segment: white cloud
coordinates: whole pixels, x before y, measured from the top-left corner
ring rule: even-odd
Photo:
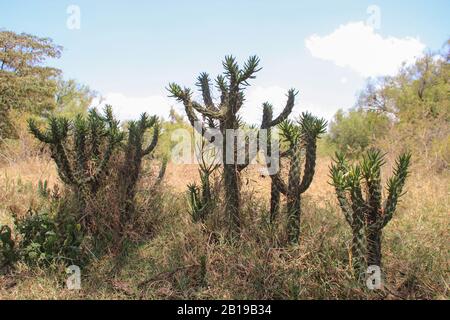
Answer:
[[[118,119],[123,120],[131,120],[138,119],[141,114],[145,112],[151,115],[156,115],[167,119],[169,115],[171,104],[168,98],[158,95],[143,97],[133,97],[127,96],[121,93],[109,93],[104,96],[103,104],[111,104],[114,112]]]
[[[340,67],[348,67],[365,77],[384,75],[393,75],[396,73],[403,62],[412,62],[416,56],[420,56],[425,48],[425,46],[419,39],[410,37],[398,38],[390,36],[385,38],[376,32],[372,27],[367,25],[363,22],[351,22],[338,28],[328,35],[322,36],[315,34],[307,38],[305,42],[306,47],[314,57],[333,62]]]

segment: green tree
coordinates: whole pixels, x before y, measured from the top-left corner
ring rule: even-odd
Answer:
[[[57,83],[56,79],[61,70],[43,65],[46,60],[50,58],[59,58],[61,53],[62,48],[54,44],[52,40],[47,38],[41,38],[31,35],[23,33],[19,34],[9,31],[0,31],[0,139],[14,135],[14,129],[12,121],[9,116],[10,110],[17,110],[21,112],[30,112],[36,114],[43,114],[55,108],[55,95],[57,91]]]
[[[390,121],[387,115],[373,110],[354,109],[345,114],[342,110],[338,111],[330,125],[329,132],[329,140],[333,143],[341,150],[350,155],[356,156],[364,151],[378,139],[384,136],[390,126]]]
[[[87,115],[89,109],[92,105],[94,99],[98,96],[97,92],[93,91],[86,85],[78,83],[75,79],[65,80],[59,77],[57,85],[55,114],[56,115],[72,119],[78,115]]]
[[[385,139],[383,147],[388,147],[392,149],[409,149],[420,155],[421,159],[430,167],[441,169],[448,168],[450,157],[450,149],[448,145],[450,138],[450,97],[449,90],[450,68],[449,64],[450,58],[450,39],[440,53],[427,53],[413,64],[404,66],[397,75],[390,77],[384,77],[368,83],[362,93],[358,102],[358,108],[365,110],[370,110],[389,117],[393,125],[389,134],[384,135]]]

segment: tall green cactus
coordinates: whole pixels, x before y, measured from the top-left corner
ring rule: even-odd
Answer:
[[[334,185],[338,200],[340,206],[348,223],[352,230],[352,244],[351,251],[352,267],[355,273],[356,278],[360,281],[364,279],[364,275],[367,267],[366,250],[365,220],[364,211],[364,203],[362,199],[362,192],[360,184],[361,172],[359,166],[350,166],[342,153],[337,153],[334,162],[330,168],[332,183]]]
[[[235,153],[233,163],[227,163],[226,158],[227,148],[236,144],[236,140],[228,141],[227,136],[227,130],[235,130],[240,128],[240,124],[238,113],[244,102],[244,89],[249,86],[249,80],[255,79],[255,74],[262,69],[259,68],[259,59],[255,56],[249,58],[241,70],[233,56],[227,56],[222,64],[225,70],[224,75],[219,75],[216,80],[216,85],[220,93],[220,100],[218,104],[214,103],[211,93],[211,81],[208,74],[202,73],[198,78],[198,86],[202,94],[204,106],[192,100],[192,91],[187,88],[182,89],[179,85],[171,83],[168,89],[173,97],[184,104],[185,110],[189,120],[192,126],[197,127],[201,135],[205,132],[207,127],[214,128],[219,128],[223,137],[222,157],[223,163],[223,175],[225,187],[225,194],[226,212],[229,219],[230,232],[232,236],[239,234],[240,230],[240,191],[239,174],[248,164],[237,164],[237,156]],[[267,124],[270,127],[277,125],[287,118],[291,112],[294,104],[296,94],[294,90],[290,90],[288,94],[288,101],[286,106],[280,115],[274,120]],[[201,114],[203,118],[199,127],[195,125],[200,121],[195,112],[195,111]]]
[[[310,186],[314,177],[316,160],[317,139],[326,131],[327,122],[314,116],[307,112],[304,112],[296,124],[288,120],[283,122],[280,126],[282,137],[289,143],[289,147],[288,151],[280,154],[287,156],[290,160],[290,165],[287,183],[283,181],[280,174],[271,175],[274,184],[277,189],[286,196],[287,200],[288,223],[287,221],[288,238],[291,243],[297,243],[299,239],[301,211],[301,196]],[[301,167],[303,160],[303,153],[305,156],[303,177]]]
[[[151,154],[157,145],[160,132],[160,129],[157,116],[149,117],[145,112],[138,121],[131,121],[128,125],[128,138],[125,146],[124,159],[120,169],[120,184],[122,187],[122,193],[124,196],[124,203],[122,215],[123,222],[128,221],[135,210],[135,205],[136,187],[140,176],[143,158]],[[144,147],[145,134],[153,127],[153,133],[151,141],[147,147]],[[164,174],[167,162],[164,159],[157,182],[161,180]]]
[[[29,119],[29,128],[31,132],[36,138],[50,147],[51,156],[57,165],[58,173],[62,181],[73,189],[76,193],[80,201],[80,204],[83,209],[89,196],[95,196],[102,182],[101,178],[108,167],[112,155],[124,137],[119,128],[119,122],[114,118],[111,106],[107,106],[104,111],[104,116],[100,115],[95,109],[91,110],[86,118],[78,115],[73,122],[63,118],[59,118],[53,117],[49,119],[48,129],[44,131],[40,130],[34,120]]]
[[[379,150],[370,150],[364,155],[362,160],[359,164],[351,166],[342,154],[337,154],[330,168],[332,183],[334,185],[340,206],[353,231],[353,244],[355,259],[356,272],[365,272],[357,269],[373,265],[381,267],[381,244],[382,230],[392,218],[394,213],[408,175],[408,169],[410,164],[411,154],[405,153],[399,156],[396,162],[393,176],[387,181],[387,198],[384,205],[382,201],[381,168],[385,163],[384,157]],[[362,247],[365,242],[366,248]]]
[[[272,148],[273,150],[272,141],[272,128],[268,125],[273,119],[273,106],[267,102],[263,104],[263,116],[261,128],[267,128],[266,138],[267,140],[266,159],[267,165],[273,165],[273,163],[270,163],[269,159],[272,159]],[[270,223],[273,224],[278,216],[280,209],[280,202],[281,194],[279,189],[273,178],[271,184],[270,210]],[[277,169],[275,174],[270,175],[279,175],[279,171]],[[279,169],[279,158],[274,161],[278,161],[277,165]]]

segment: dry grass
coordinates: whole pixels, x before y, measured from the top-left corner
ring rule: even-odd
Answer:
[[[313,184],[304,197],[301,241],[299,245],[285,248],[279,244],[283,237],[282,222],[278,230],[272,230],[267,221],[269,179],[261,177],[256,167],[250,168],[244,177],[244,229],[241,242],[229,244],[220,229],[216,233],[206,226],[191,223],[184,195],[186,184],[198,178],[196,166],[168,166],[166,180],[166,193],[157,199],[161,202],[156,206],[150,206],[145,217],[152,226],[152,238],[147,237],[126,243],[126,250],[119,256],[106,256],[95,260],[83,271],[82,290],[78,293],[64,288],[66,275],[62,266],[47,271],[20,264],[13,274],[0,276],[0,299],[186,299],[379,299],[445,299],[449,298],[450,191],[450,176],[431,174],[415,167],[407,185],[408,190],[393,220],[385,229],[383,245],[384,270],[386,275],[384,291],[372,292],[362,290],[353,282],[349,265],[350,232],[335,201],[332,187],[328,183],[328,157],[318,160],[317,172]],[[52,163],[37,158],[0,168],[0,222],[8,222],[10,206],[25,210],[37,200],[35,189],[39,179],[48,179],[51,185],[58,183]],[[206,257],[206,277],[202,276],[201,257]],[[221,211],[209,221],[221,221]]]

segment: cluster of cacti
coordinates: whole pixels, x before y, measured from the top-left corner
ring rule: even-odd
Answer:
[[[57,166],[59,176],[63,182],[72,188],[78,197],[82,211],[89,196],[95,196],[101,185],[105,171],[108,167],[111,157],[125,136],[119,129],[119,122],[114,118],[111,106],[106,106],[103,117],[93,108],[89,113],[87,119],[80,115],[76,117],[74,121],[70,121],[65,118],[60,118],[50,117],[48,128],[45,132],[40,130],[34,120],[29,119],[29,127],[32,134],[42,142],[49,145],[50,149],[51,155]]]
[[[379,150],[369,150],[359,164],[351,165],[342,153],[337,153],[333,163],[330,168],[332,183],[335,188],[339,203],[347,221],[351,227],[353,232],[352,249],[352,265],[358,278],[362,278],[368,265],[381,267],[381,242],[382,230],[392,218],[403,189],[407,177],[411,156],[408,152],[399,156],[396,162],[393,176],[387,182],[387,200],[382,202],[381,167],[385,164],[384,157]]]
[[[133,215],[136,190],[136,186],[140,175],[143,158],[151,153],[156,147],[160,131],[157,117],[149,117],[144,113],[138,121],[131,121],[128,125],[127,143],[122,143],[126,135],[119,127],[119,122],[114,118],[111,106],[105,106],[104,115],[100,115],[95,109],[90,110],[87,117],[79,115],[72,121],[62,118],[50,118],[48,130],[42,132],[33,120],[29,120],[29,128],[33,135],[42,142],[49,145],[51,154],[57,166],[59,176],[64,183],[73,189],[79,201],[81,212],[85,223],[89,224],[90,217],[84,213],[88,199],[94,199],[101,187],[106,181],[108,172],[112,164],[111,160],[115,151],[123,154],[118,173],[118,182],[116,186],[120,200],[122,226]],[[148,146],[144,147],[145,134],[153,127],[153,137]],[[162,181],[167,163],[165,158],[156,183]],[[41,182],[38,189],[44,192],[48,191],[46,185]]]
[[[326,130],[327,123],[324,119],[320,119],[308,113],[302,113],[296,124],[291,121],[287,120],[281,123],[279,127],[281,135],[289,145],[287,151],[279,153],[281,157],[286,157],[290,160],[290,164],[287,182],[283,181],[279,171],[271,176],[272,180],[271,193],[271,222],[275,220],[279,210],[280,193],[285,194],[287,201],[287,214],[288,218],[287,225],[288,238],[291,243],[297,243],[299,239],[301,211],[301,195],[308,189],[312,182],[315,170],[316,158],[317,140]],[[264,109],[266,114],[265,118],[270,118],[271,112],[270,106],[266,105]],[[304,171],[302,177],[302,164],[304,161]]]
[[[225,186],[225,209],[229,220],[230,232],[232,236],[239,234],[241,225],[240,210],[240,184],[239,173],[249,164],[237,164],[237,154],[230,156],[235,161],[227,161],[227,150],[232,146],[236,146],[236,139],[228,142],[227,135],[227,130],[236,130],[242,128],[238,113],[244,102],[244,89],[249,86],[249,80],[254,79],[257,72],[261,70],[258,66],[260,61],[256,56],[250,57],[241,70],[234,57],[228,55],[223,63],[225,71],[223,75],[219,75],[216,80],[216,86],[220,92],[220,102],[216,105],[213,100],[211,93],[211,81],[208,74],[202,73],[198,78],[198,86],[202,94],[204,105],[192,100],[192,91],[187,88],[182,89],[179,85],[172,83],[168,86],[172,97],[183,103],[190,123],[203,134],[207,128],[219,128],[223,138],[222,154],[223,164],[223,178]],[[286,119],[291,112],[294,105],[295,91],[291,89],[288,94],[288,103],[280,115],[276,119],[266,123],[266,129],[277,125]],[[201,113],[203,120],[199,119],[195,112]],[[201,125],[197,125],[200,121]]]

